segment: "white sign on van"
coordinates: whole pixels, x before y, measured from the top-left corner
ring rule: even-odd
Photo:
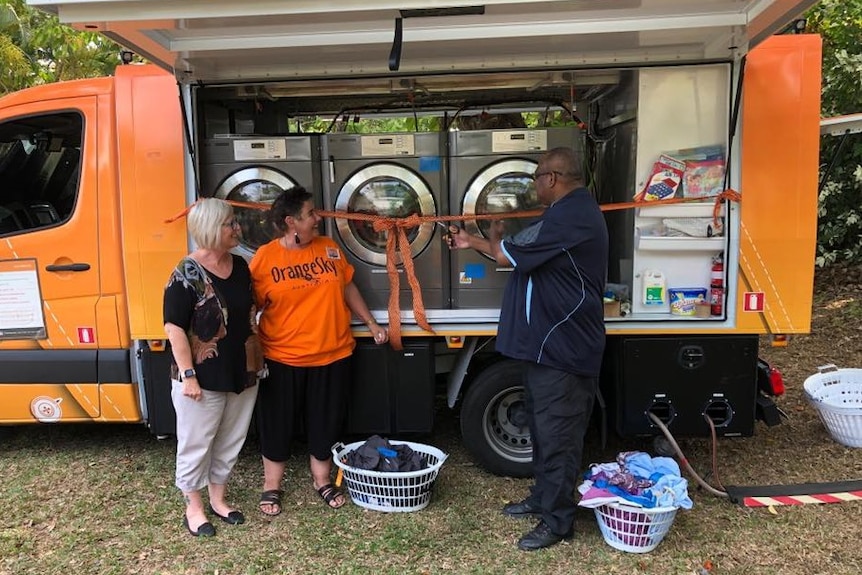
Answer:
[[[42,306],[42,301],[38,278],[36,259],[17,259],[15,260],[0,260],[0,339],[43,339],[47,337]]]
[[[286,159],[286,144],[284,139],[244,139],[233,141],[235,160],[277,160]]]

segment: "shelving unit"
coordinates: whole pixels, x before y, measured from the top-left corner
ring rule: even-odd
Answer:
[[[648,251],[697,251],[720,252],[724,250],[725,238],[721,237],[704,238],[684,237],[638,236],[636,238],[636,249]]]
[[[642,114],[638,117],[636,174],[635,191],[643,190],[654,164],[662,154],[677,150],[726,144],[726,128],[728,121],[728,106],[726,87],[729,81],[729,70],[724,65],[707,67],[641,70],[639,75],[638,110],[664,110],[661,114]],[[708,288],[713,256],[727,252],[727,237],[667,236],[667,220],[695,218],[708,220],[714,217],[715,203],[713,197],[695,201],[662,205],[661,200],[637,209],[634,220],[632,270],[632,314],[623,319],[653,321],[707,321],[713,319],[671,315],[669,303],[671,288],[688,287]],[[644,300],[644,277],[648,271],[662,273],[668,298],[664,305],[645,305]],[[719,215],[728,226],[726,206],[722,206]]]
[[[706,201],[702,202],[691,202],[662,205],[661,201],[647,207],[638,208],[637,215],[640,218],[711,218],[714,214],[714,201]],[[722,206],[719,216],[723,216],[726,212]]]

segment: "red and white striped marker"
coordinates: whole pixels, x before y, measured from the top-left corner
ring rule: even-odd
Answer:
[[[857,491],[841,492],[805,495],[782,496],[766,497],[744,497],[742,504],[746,507],[762,507],[792,505],[813,504],[837,503],[862,500],[862,490]]]

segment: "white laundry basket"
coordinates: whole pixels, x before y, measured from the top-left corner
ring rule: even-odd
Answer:
[[[598,506],[594,510],[602,536],[607,544],[618,550],[635,553],[645,553],[654,550],[667,534],[674,520],[678,509],[673,507],[643,508],[614,503]]]
[[[810,376],[804,381],[803,386],[808,401],[814,406],[832,438],[843,445],[850,447],[862,447],[862,369],[840,369],[832,364],[818,367],[818,373]]]
[[[406,445],[419,454],[421,458],[427,465],[425,469],[407,472],[381,472],[356,468],[348,465],[342,460],[349,453],[362,446],[364,442],[357,442],[346,445],[338,443],[332,447],[333,461],[343,472],[344,481],[352,501],[358,506],[372,510],[386,512],[408,512],[420,510],[426,507],[430,501],[434,484],[443,463],[449,455],[432,446],[410,442],[393,440],[389,442],[393,446]]]

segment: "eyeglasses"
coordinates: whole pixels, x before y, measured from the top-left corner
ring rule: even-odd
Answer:
[[[223,223],[222,222],[222,226],[230,228],[240,228],[241,226],[237,219],[234,218]]]
[[[530,176],[533,181],[535,181],[542,177],[546,175],[552,174],[559,175],[557,176],[564,175],[560,172],[551,170],[549,171],[535,172]]]

